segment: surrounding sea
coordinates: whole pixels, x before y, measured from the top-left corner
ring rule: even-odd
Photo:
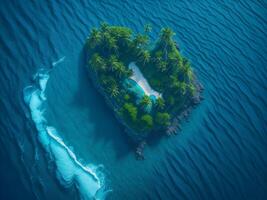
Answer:
[[[223,199],[262,200],[267,199],[267,0],[93,0],[0,0],[0,200],[22,199],[59,200],[86,198],[93,196],[100,199],[125,200],[161,199],[165,200],[180,199],[194,200]],[[182,125],[182,129],[178,135],[149,143],[145,151],[146,159],[142,161],[135,161],[131,143],[109,109],[88,78],[85,70],[86,64],[84,49],[84,43],[91,29],[98,26],[102,20],[114,25],[128,26],[137,32],[143,31],[143,26],[149,22],[152,26],[151,38],[154,40],[162,27],[170,27],[177,33],[175,39],[179,44],[182,54],[190,59],[195,72],[205,88],[203,95],[205,99]]]

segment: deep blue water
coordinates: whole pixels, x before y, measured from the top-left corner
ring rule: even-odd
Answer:
[[[103,179],[105,191],[113,190],[107,194],[107,199],[190,199],[267,199],[267,47],[267,0],[187,0],[152,0],[106,0],[92,1],[88,0],[70,1],[49,0],[45,1],[0,0],[0,155],[1,159],[0,170],[0,199],[79,199],[87,185],[80,178],[80,174],[72,178],[70,165],[62,152],[59,157],[52,143],[47,150],[41,141],[25,97],[25,88],[32,85],[37,90],[38,85],[33,79],[34,75],[42,69],[50,69],[53,63],[65,56],[64,60],[56,65],[51,72],[45,93],[47,99],[42,106],[47,124],[56,128],[58,135],[83,166],[94,168]],[[177,33],[175,37],[181,49],[182,54],[191,60],[194,70],[205,87],[204,100],[193,112],[187,122],[182,123],[182,130],[177,136],[150,143],[145,151],[146,160],[142,162],[136,161],[131,150],[131,143],[124,134],[123,130],[92,85],[86,74],[85,67],[86,63],[83,46],[86,38],[91,28],[99,25],[102,20],[111,24],[127,26],[136,31],[142,31],[145,24],[150,23],[154,27],[151,36],[153,40],[162,27],[169,26]],[[67,171],[70,182],[62,182],[61,173]]]

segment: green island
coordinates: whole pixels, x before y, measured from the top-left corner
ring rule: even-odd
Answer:
[[[132,30],[126,27],[108,25],[107,23],[102,23],[99,28],[93,28],[86,42],[86,49],[88,57],[88,68],[89,74],[94,84],[98,90],[104,97],[107,103],[114,112],[116,117],[125,128],[129,136],[138,142],[137,154],[142,157],[142,150],[145,142],[150,136],[157,135],[172,134],[176,132],[179,127],[181,116],[186,117],[190,109],[201,101],[200,93],[203,88],[198,82],[192,70],[189,60],[181,55],[177,43],[172,39],[175,34],[170,28],[163,28],[160,33],[158,38],[154,44],[150,43],[150,39],[149,34],[151,30],[151,25],[145,25],[143,33],[134,34]]]

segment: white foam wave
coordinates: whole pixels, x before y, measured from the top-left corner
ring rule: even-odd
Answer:
[[[60,137],[55,128],[47,125],[47,122],[44,116],[44,107],[43,103],[46,101],[45,92],[46,86],[49,79],[49,74],[52,70],[45,70],[41,69],[34,77],[36,82],[35,85],[29,86],[24,89],[24,99],[26,104],[28,105],[31,112],[31,117],[36,126],[38,133],[38,139],[45,149],[51,156],[54,160],[57,168],[57,176],[62,185],[66,187],[71,186],[73,183],[79,189],[82,199],[104,199],[108,191],[105,190],[104,178],[103,173],[99,171],[97,166],[92,165],[88,166],[83,165],[77,158],[73,151],[68,147]],[[65,56],[52,64],[54,66],[64,61]]]

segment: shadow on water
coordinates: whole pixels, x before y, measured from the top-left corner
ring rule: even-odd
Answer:
[[[147,146],[150,148],[156,148],[162,141],[162,140],[166,139],[170,139],[170,137],[166,136],[163,132],[161,133],[155,132],[151,134],[147,139]]]
[[[86,50],[84,46],[80,54],[78,66],[78,89],[74,95],[73,101],[72,103],[76,106],[87,109],[89,108],[88,113],[90,122],[93,123],[94,127],[95,127],[91,134],[95,140],[101,140],[105,142],[111,142],[115,152],[118,159],[122,158],[133,152],[134,148],[134,145],[129,139],[125,133],[122,126],[118,123],[113,114],[111,109],[107,106],[103,98],[97,91],[93,85],[87,74],[86,67]]]

